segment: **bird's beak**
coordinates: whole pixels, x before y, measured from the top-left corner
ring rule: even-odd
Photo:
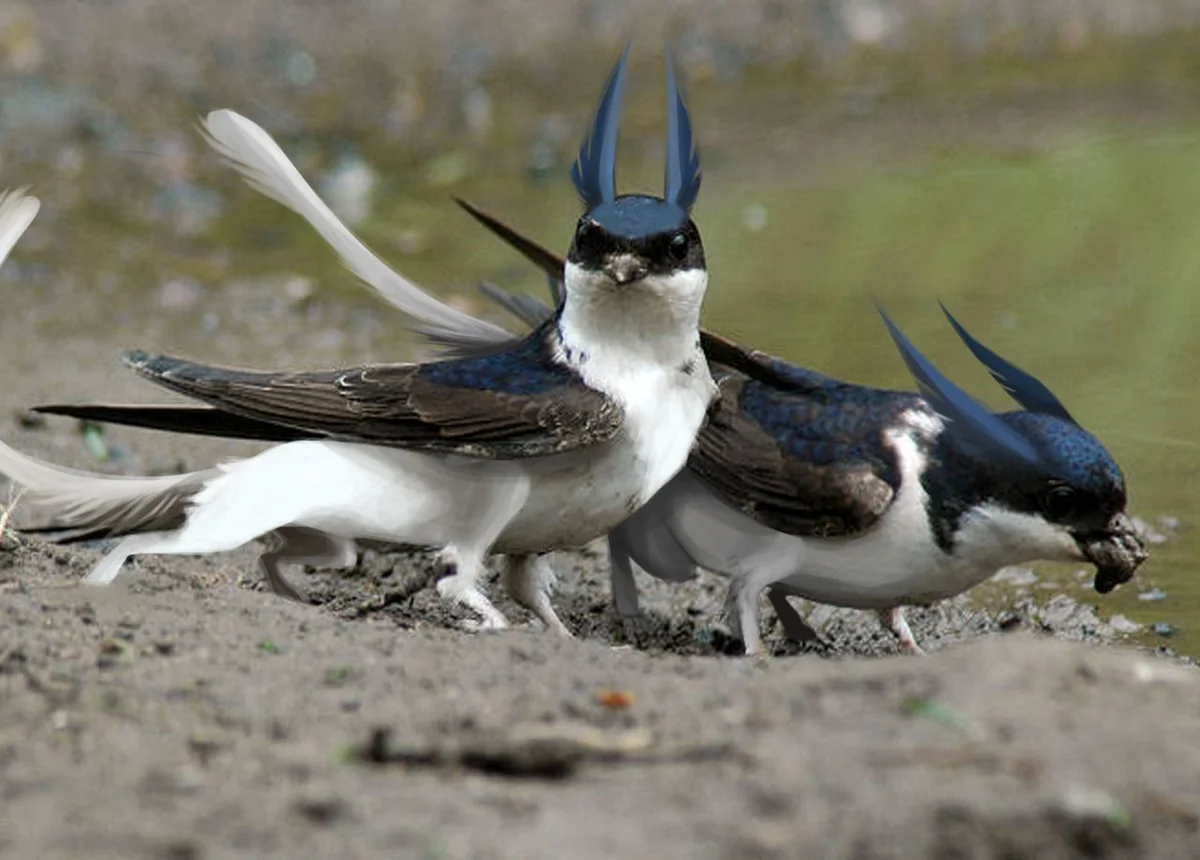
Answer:
[[[638,257],[632,254],[624,253],[610,255],[604,264],[604,272],[613,282],[619,285],[625,285],[640,280],[646,276],[647,268],[644,262]]]
[[[1097,569],[1093,586],[1097,592],[1104,594],[1131,579],[1138,567],[1148,559],[1149,551],[1129,517],[1123,511],[1113,517],[1104,531],[1077,537],[1081,552]]]

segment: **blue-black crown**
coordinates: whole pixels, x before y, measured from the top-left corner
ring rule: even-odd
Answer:
[[[610,76],[588,133],[582,144],[571,174],[576,189],[587,210],[588,217],[615,234],[635,236],[662,232],[686,222],[699,191],[701,174],[689,113],[677,85],[673,60],[667,55],[668,138],[663,198],[644,195],[617,196],[615,188],[615,159],[623,88],[629,49],[627,45]]]

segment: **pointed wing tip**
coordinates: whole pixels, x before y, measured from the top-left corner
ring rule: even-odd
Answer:
[[[453,195],[452,199],[458,206],[474,219],[490,229],[496,220],[480,207],[462,197],[457,195]]]
[[[872,296],[871,300],[886,327],[893,338],[901,340],[907,343],[907,340],[885,310],[881,302],[876,297]]]
[[[939,297],[938,304],[944,315],[961,339],[965,341],[969,339],[974,340],[966,332],[964,328],[952,314],[942,300]]]

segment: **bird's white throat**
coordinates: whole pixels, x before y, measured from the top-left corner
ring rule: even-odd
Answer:
[[[1015,511],[997,502],[986,502],[969,509],[961,520],[959,530],[954,539],[955,555],[998,567],[1040,560],[1057,561],[1080,561],[1085,560],[1077,543],[1066,528],[1048,521],[1040,515]]]
[[[615,453],[608,478],[624,485],[631,476],[638,485],[630,504],[646,502],[683,466],[716,389],[699,343],[699,314],[708,276],[704,270],[687,270],[667,276],[650,276],[635,284],[619,286],[603,275],[590,273],[568,262],[565,273],[566,300],[560,322],[560,358],[575,369],[587,385],[605,392],[620,403],[625,413],[623,453]]]
[[[590,271],[568,261],[564,270],[565,301],[560,323],[560,330],[566,361],[575,366],[596,362],[606,365],[646,364],[677,367],[698,355],[698,333],[701,308],[707,285],[707,272],[702,269],[683,270],[666,275],[651,275],[634,284],[618,285],[602,273]]]

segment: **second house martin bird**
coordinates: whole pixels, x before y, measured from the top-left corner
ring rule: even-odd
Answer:
[[[698,324],[707,281],[702,239],[689,214],[699,191],[700,174],[689,117],[668,62],[669,136],[663,197],[616,194],[614,161],[627,47],[610,78],[571,175],[584,205],[563,271],[563,299],[533,332],[485,355],[417,364],[386,364],[316,372],[264,372],[217,367],[141,351],[128,352],[125,363],[145,378],[205,404],[201,406],[50,406],[41,411],[143,427],[282,442],[256,456],[200,472],[153,478],[121,478],[62,470],[0,445],[0,469],[50,510],[51,525],[37,530],[61,542],[116,537],[121,540],[86,578],[95,584],[113,580],[130,554],[225,552],[261,537],[282,538],[292,560],[318,558],[330,566],[353,563],[354,538],[443,547],[448,574],[437,582],[439,593],[474,610],[485,627],[506,627],[506,620],[477,586],[485,555],[492,550],[527,560],[515,592],[550,628],[566,632],[545,598],[548,572],[538,554],[582,545],[612,530],[681,470],[717,390],[698,342]]]
[[[1104,594],[1129,579],[1149,554],[1126,513],[1125,477],[1103,445],[1081,427],[1044,385],[976,341],[947,311],[956,333],[1024,410],[990,414],[938,372],[885,316],[884,321],[920,387],[922,396],[841,382],[733,343],[701,328],[701,343],[722,395],[685,468],[650,501],[609,534],[614,602],[623,617],[637,616],[638,602],[631,561],[662,580],[684,581],[700,567],[732,577],[727,604],[732,626],[742,636],[747,654],[760,652],[756,601],[764,586],[789,636],[800,640],[815,636],[786,600],[789,595],[829,604],[876,610],[909,652],[921,652],[902,613],[904,605],[923,604],[960,594],[1005,566],[1035,560],[1088,561],[1097,566],[1094,588]],[[460,200],[468,211],[545,271],[556,300],[565,261],[496,219]],[[456,332],[456,326],[425,325],[420,331],[453,354],[468,355],[497,349],[506,336]],[[536,325],[552,311],[538,300],[488,288],[484,292],[528,324]],[[413,302],[392,302],[411,315]]]

